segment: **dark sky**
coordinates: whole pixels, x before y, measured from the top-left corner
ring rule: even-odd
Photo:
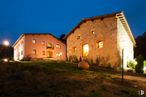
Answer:
[[[58,37],[62,34],[64,33],[66,34],[83,18],[101,15],[109,13],[111,13],[123,10],[125,14],[132,31],[135,37],[138,35],[142,34],[146,29],[146,0],[0,0],[0,42],[1,44],[4,39],[8,39],[12,45],[22,33],[30,33],[28,32],[35,33],[40,33],[49,32],[53,34]]]

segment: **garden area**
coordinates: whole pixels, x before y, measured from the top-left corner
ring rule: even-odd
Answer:
[[[138,91],[142,90],[146,92],[146,75],[142,74],[133,74],[135,75],[127,74],[125,73],[124,77],[124,81],[125,82],[121,83],[121,72],[116,71],[111,69],[95,66],[90,66],[90,68],[86,70],[78,69],[76,63],[65,62],[61,61],[25,61],[21,62],[14,62],[0,63],[0,97],[146,97],[146,94],[142,95],[138,95]]]

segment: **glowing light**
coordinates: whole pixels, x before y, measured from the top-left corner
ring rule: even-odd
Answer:
[[[94,30],[93,32],[92,30],[92,34],[95,34]]]
[[[8,62],[8,59],[6,58],[2,60],[5,62]]]
[[[101,41],[97,44],[99,44],[98,47],[98,48],[102,48],[103,46],[103,42]]]
[[[3,45],[8,46],[9,46],[9,41],[8,40],[4,40],[3,43]]]
[[[89,53],[89,46],[90,45],[86,44],[84,45],[83,46],[83,56],[87,56]]]
[[[143,70],[145,71],[146,70],[146,66],[142,68],[144,69]]]
[[[62,52],[58,53],[55,55],[60,57],[61,55],[62,57]]]

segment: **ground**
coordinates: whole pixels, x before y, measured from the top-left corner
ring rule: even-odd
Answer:
[[[77,64],[70,63],[68,62],[46,61],[37,61],[33,62],[16,62],[4,63],[0,63],[0,97],[146,97],[146,94],[142,95],[143,96],[138,95],[138,91],[143,89],[146,93],[146,79],[145,81],[146,76],[144,75],[139,75],[135,74],[131,75],[125,75],[124,78],[124,82],[122,85],[121,80],[121,76],[120,72],[118,72],[105,68],[98,67],[96,66],[92,66],[87,70],[81,70],[77,68]]]

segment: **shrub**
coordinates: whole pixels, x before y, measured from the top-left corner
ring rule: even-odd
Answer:
[[[93,59],[86,58],[83,60],[89,63],[87,64],[93,65],[94,63],[93,64]]]
[[[109,63],[107,63],[107,68],[111,69],[112,67],[113,66]]]
[[[79,62],[77,57],[74,55],[71,56],[70,55],[68,60],[70,61],[68,62],[78,63]]]
[[[99,57],[97,55],[96,60],[96,65],[98,66],[100,63]]]
[[[127,62],[128,67],[133,70],[134,70],[137,64],[136,60],[131,60]]]
[[[109,62],[109,57],[101,57],[97,56],[96,59],[96,65],[98,66],[99,65],[107,67],[111,67],[111,64]]]
[[[136,73],[143,73],[144,72],[143,69],[144,66],[143,63],[144,60],[142,55],[140,55],[136,57],[137,64],[135,68]]]
[[[27,56],[23,57],[24,58],[20,60],[22,61],[31,61],[31,57],[30,56]]]

